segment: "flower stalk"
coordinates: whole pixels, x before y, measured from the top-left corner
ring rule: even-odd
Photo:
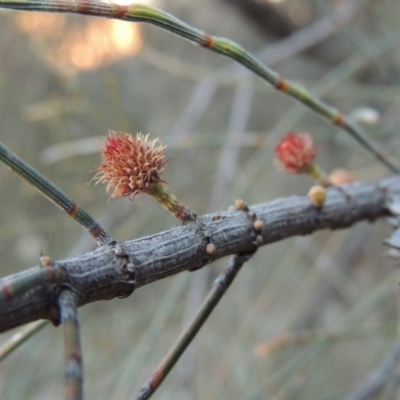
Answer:
[[[171,212],[177,219],[183,222],[196,219],[196,214],[188,209],[186,206],[179,202],[175,195],[173,195],[165,185],[161,183],[157,183],[152,186],[146,193],[150,195],[157,201],[167,210]]]

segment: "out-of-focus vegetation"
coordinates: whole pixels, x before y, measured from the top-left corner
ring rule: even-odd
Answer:
[[[382,178],[387,172],[352,140],[299,105],[272,90],[240,68],[227,67],[233,63],[152,26],[78,16],[16,12],[0,12],[0,140],[58,185],[108,228],[114,239],[122,241],[165,230],[177,222],[147,196],[138,196],[134,203],[122,198],[110,202],[103,188],[88,185],[100,160],[99,151],[107,130],[150,133],[168,144],[167,154],[171,159],[164,176],[179,199],[199,214],[227,208],[237,198],[243,198],[250,204],[307,191],[310,181],[304,176],[288,176],[276,170],[273,160],[273,147],[288,130],[313,132],[320,149],[319,162],[327,171],[339,166],[350,169],[359,181]],[[293,238],[261,249],[244,268],[187,353],[153,398],[160,399],[339,399],[354,388],[381,360],[395,340],[398,311],[397,275],[392,262],[384,257],[381,242],[390,232],[383,221],[372,225],[363,223],[341,232],[321,232],[308,237]],[[229,37],[255,54],[275,46],[273,67],[289,79],[304,84],[349,115],[360,116],[366,106],[378,111],[380,119],[367,127],[372,136],[398,157],[399,95],[399,5],[395,0],[362,2],[358,10],[327,39],[304,52],[295,40],[289,43],[293,50],[290,57],[278,57],[285,41],[312,22],[331,17],[338,7],[349,5],[352,1],[270,0],[251,3],[273,8],[287,29],[282,31],[264,26],[235,1],[147,1],[212,34]],[[200,272],[185,273],[140,289],[127,299],[93,304],[80,309],[87,399],[131,399],[167,351],[203,297],[223,264],[217,263]],[[36,265],[41,251],[56,259],[90,250],[96,245],[80,227],[3,166],[0,170],[0,247],[2,276]],[[63,397],[63,346],[61,330],[49,326],[0,365],[0,391],[2,399],[51,399]],[[294,340],[303,331],[309,331],[308,340]]]

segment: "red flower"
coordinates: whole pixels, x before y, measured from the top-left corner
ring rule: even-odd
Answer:
[[[289,132],[280,142],[275,148],[275,152],[278,164],[286,171],[292,173],[309,173],[314,167],[314,163],[316,156],[317,150],[313,143],[313,140],[310,134],[300,134],[292,132]]]
[[[102,153],[102,163],[96,169],[97,172],[94,178],[96,184],[100,182],[107,184],[107,191],[112,191],[111,198],[122,196],[134,196],[141,192],[148,192],[155,184],[165,182],[159,177],[165,166],[168,160],[164,160],[164,151],[165,147],[158,143],[158,139],[148,141],[148,135],[144,136],[139,134],[135,137],[127,133],[117,133],[113,131],[109,131],[109,135],[106,140]]]
[[[179,220],[183,222],[196,220],[196,214],[181,203],[176,198],[163,183],[165,183],[160,176],[168,160],[164,160],[164,151],[165,147],[157,139],[150,141],[148,139],[149,135],[144,136],[138,133],[135,137],[126,133],[118,133],[110,131],[103,148],[102,157],[102,163],[96,169],[97,172],[94,178],[96,184],[100,182],[107,184],[106,191],[113,191],[111,198],[122,196],[130,196],[132,200],[136,194],[143,192],[151,196],[170,212]]]

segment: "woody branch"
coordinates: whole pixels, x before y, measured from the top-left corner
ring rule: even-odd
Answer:
[[[58,296],[65,287],[73,290],[77,296],[77,305],[81,306],[90,302],[128,296],[136,289],[157,280],[185,271],[191,271],[201,268],[215,260],[233,254],[250,252],[254,247],[253,225],[255,221],[244,213],[237,211],[226,211],[202,216],[197,220],[154,235],[122,243],[115,243],[102,246],[92,252],[75,257],[54,262],[53,268],[63,273],[54,274],[60,279],[42,283],[25,293],[3,301],[0,311],[0,332],[13,328],[38,319],[49,319],[58,325],[59,319]],[[345,186],[347,196],[339,189],[334,187],[327,189],[327,198],[323,208],[315,207],[306,196],[293,196],[250,207],[250,211],[264,224],[259,238],[260,246],[298,235],[305,235],[321,229],[335,229],[346,228],[359,221],[370,221],[389,216],[389,205],[393,198],[400,196],[400,177],[393,177],[374,183],[353,183]],[[40,266],[3,278],[0,282],[0,289],[6,288],[10,281],[16,282]],[[207,252],[207,246],[211,243],[215,249],[214,253]]]

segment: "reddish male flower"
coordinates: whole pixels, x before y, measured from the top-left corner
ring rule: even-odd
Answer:
[[[312,137],[310,134],[301,134],[293,132],[289,132],[280,142],[275,149],[278,165],[283,168],[286,172],[293,173],[305,173],[309,175],[319,183],[325,186],[329,185],[328,179],[321,169],[317,165],[315,161],[316,159],[317,149],[314,145]]]
[[[163,182],[160,176],[167,162],[164,158],[164,149],[166,148],[159,143],[159,139],[149,140],[149,135],[144,136],[140,133],[135,137],[127,133],[117,133],[113,131],[109,131],[109,135],[106,139],[102,152],[102,164],[97,167],[97,173],[94,178],[97,184],[98,182],[106,183],[108,192],[112,191],[111,198],[125,196],[129,196],[133,199],[138,193],[148,191],[154,184]]]
[[[310,134],[300,134],[292,132],[287,133],[275,148],[275,153],[277,157],[278,164],[286,171],[290,173],[309,173],[310,168],[314,166],[317,150],[314,145],[313,140]]]
[[[303,134],[292,132],[288,132],[275,148],[276,160],[279,166],[287,172],[296,174],[303,173],[310,175],[316,181],[317,185],[312,187],[308,193],[308,197],[315,206],[322,207],[325,202],[327,194],[325,188],[333,185],[336,186],[347,182],[351,179],[347,171],[341,170],[337,170],[328,177],[318,166],[316,162],[317,149],[314,145],[311,134]],[[351,197],[342,189],[347,197],[351,200]]]
[[[159,139],[149,140],[149,135],[137,134],[135,137],[127,133],[118,133],[110,131],[102,151],[102,162],[96,169],[97,173],[93,179],[97,183],[105,183],[107,192],[112,191],[111,198],[124,196],[128,196],[133,200],[136,195],[143,192],[153,196],[165,208],[172,212],[179,220],[184,221],[195,219],[195,214],[189,210],[175,198],[163,184],[164,182],[160,176],[167,162],[164,157],[164,151],[165,147],[159,141]]]

